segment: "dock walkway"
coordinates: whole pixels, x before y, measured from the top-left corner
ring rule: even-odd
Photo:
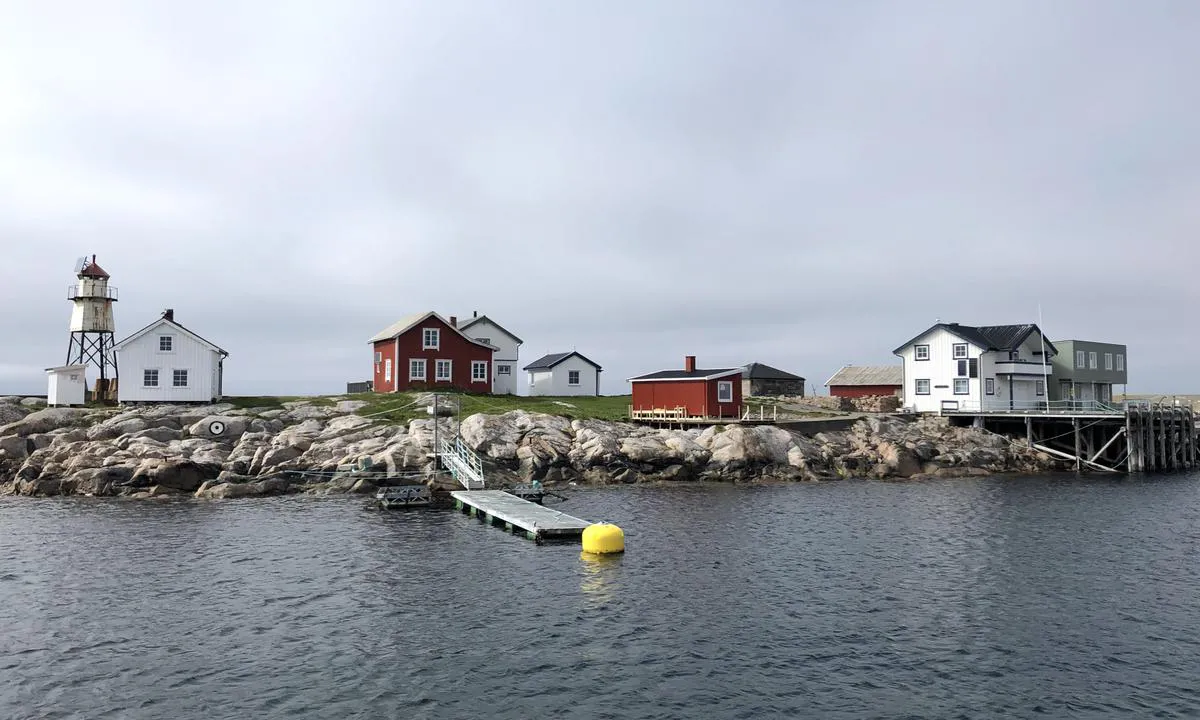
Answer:
[[[529,539],[539,542],[552,539],[567,540],[581,537],[584,529],[592,523],[523,499],[504,491],[496,490],[451,491],[456,507],[491,524],[501,524],[510,532],[523,532]]]

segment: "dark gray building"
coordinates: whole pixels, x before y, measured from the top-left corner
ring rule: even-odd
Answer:
[[[805,378],[761,363],[750,363],[742,369],[742,397],[755,396],[792,396],[803,397],[805,393]]]
[[[1127,382],[1127,350],[1126,345],[1078,340],[1056,340],[1054,344],[1059,351],[1052,359],[1052,376],[1049,391],[1051,401],[1073,400],[1077,401],[1111,403],[1114,385],[1126,386]]]

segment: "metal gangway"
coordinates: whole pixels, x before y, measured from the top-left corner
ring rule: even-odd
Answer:
[[[481,490],[485,488],[484,473],[482,463],[478,455],[462,441],[460,437],[456,437],[452,440],[441,440],[439,454],[442,463],[450,472],[453,478],[457,480],[466,490]]]

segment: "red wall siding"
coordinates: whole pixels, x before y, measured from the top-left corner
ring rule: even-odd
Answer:
[[[395,344],[394,340],[375,342],[372,349],[373,373],[373,387],[376,392],[391,392],[394,388],[396,367],[395,354]],[[391,380],[386,379],[386,360],[391,360],[393,365],[393,376]],[[374,362],[375,353],[380,353],[381,357],[378,363]]]
[[[856,398],[860,397],[897,395],[901,389],[902,386],[880,385],[842,386],[834,385],[829,387],[831,396]]]
[[[445,323],[431,317],[395,339],[377,343],[376,349],[382,351],[384,359],[392,357],[394,361],[394,383],[384,382],[384,371],[382,362],[375,375],[375,389],[381,392],[404,391],[415,389],[456,389],[471,392],[490,393],[492,386],[492,350],[469,341]],[[410,360],[420,358],[426,360],[426,381],[410,381]],[[438,349],[423,349],[424,328],[440,328],[440,341]],[[451,381],[435,381],[436,360],[452,360]],[[472,382],[471,361],[481,361],[486,363],[485,378],[480,382]],[[399,358],[394,357],[397,346]]]
[[[690,415],[717,417],[735,417],[739,415],[741,400],[740,375],[721,379],[733,382],[733,403],[717,404],[717,380],[663,381],[641,381],[632,383],[632,405],[635,410],[670,409],[681,406],[686,407]]]

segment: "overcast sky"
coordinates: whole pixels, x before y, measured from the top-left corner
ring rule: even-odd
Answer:
[[[0,2],[0,392],[45,393],[45,368],[66,360],[73,261],[94,252],[121,294],[116,310],[118,340],[174,307],[177,320],[226,349],[226,392],[233,394],[334,393],[371,374],[370,336],[408,312],[486,313],[523,338],[521,365],[549,352],[577,349],[603,366],[603,392],[626,393],[628,376],[681,365],[686,353],[708,368],[762,362],[803,375],[818,388],[842,364],[895,364],[892,349],[938,319],[969,324],[1036,323],[1040,304],[1047,336],[1128,343],[1131,392],[1200,392],[1197,271],[1200,232],[1199,3],[1183,0],[838,1],[544,0],[93,2]]]

